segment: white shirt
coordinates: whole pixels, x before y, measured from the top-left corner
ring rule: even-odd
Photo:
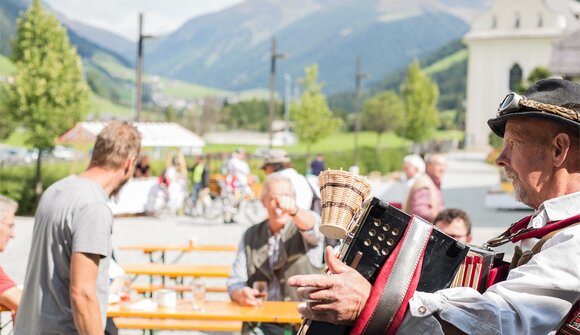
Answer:
[[[228,170],[228,178],[235,178],[235,187],[245,187],[248,183],[248,178],[250,174],[250,168],[247,162],[236,157],[232,157],[229,161],[227,166]]]
[[[490,287],[483,295],[471,288],[456,288],[446,289],[433,293],[416,292],[409,302],[409,307],[397,334],[443,334],[439,323],[432,314],[437,312],[442,319],[454,325],[464,332],[471,335],[512,334],[547,334],[557,330],[575,302],[580,299],[580,225],[576,225],[556,234],[544,244],[541,252],[533,256],[529,262],[509,272],[507,280]],[[551,221],[564,219],[578,214],[580,210],[580,191],[572,194],[548,200],[535,212],[529,226],[542,227]],[[530,250],[538,239],[530,241],[524,239],[520,245],[523,251]]]
[[[276,172],[276,173],[290,179],[292,183],[296,196],[296,203],[299,208],[310,210],[312,204],[313,196],[313,191],[305,177],[297,172],[294,168],[287,168]]]

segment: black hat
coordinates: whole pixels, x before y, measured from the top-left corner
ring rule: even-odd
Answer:
[[[520,116],[539,118],[556,121],[574,131],[580,132],[580,85],[570,81],[559,79],[545,79],[537,82],[524,92],[522,98],[515,93],[511,93],[501,102],[496,118],[487,120],[488,125],[496,135],[503,137],[507,120],[514,117],[522,117]]]

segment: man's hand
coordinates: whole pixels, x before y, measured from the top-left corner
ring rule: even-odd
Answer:
[[[232,292],[231,297],[232,300],[242,306],[261,306],[263,302],[256,297],[259,293],[259,291],[255,289],[249,287],[245,287]]]
[[[297,213],[298,209],[295,199],[293,197],[285,196],[277,196],[276,198],[275,196],[277,207],[279,208],[285,213],[290,215],[294,215]]]
[[[325,258],[331,275],[300,275],[289,278],[288,282],[289,286],[298,287],[298,296],[307,301],[299,305],[299,312],[305,317],[310,319],[324,321],[336,324],[341,324],[352,325],[361,312],[369,296],[371,289],[371,284],[355,270],[346,265],[337,259],[331,247],[327,247],[325,251]]]

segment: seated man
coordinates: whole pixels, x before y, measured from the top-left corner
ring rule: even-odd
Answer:
[[[0,196],[0,252],[4,251],[10,239],[14,237],[14,215],[18,207],[17,203],[10,199],[1,195]],[[12,313],[14,319],[17,310],[20,302],[21,294],[21,290],[17,288],[14,282],[6,274],[0,266],[0,306],[9,309]]]
[[[434,225],[449,236],[454,238],[457,240],[467,244],[471,243],[472,239],[471,230],[471,223],[467,214],[462,210],[453,208],[449,208],[442,211],[434,218]]]
[[[287,285],[287,279],[296,274],[306,274],[321,273],[322,262],[323,238],[319,231],[320,218],[311,211],[299,208],[296,204],[296,195],[289,179],[276,173],[268,176],[263,186],[261,199],[268,212],[268,219],[249,228],[243,235],[231,273],[227,283],[228,289],[231,299],[241,305],[252,306],[261,305],[258,295],[258,290],[252,288],[255,281],[266,281],[268,285],[268,291],[267,300],[276,301],[299,301],[296,290]],[[283,334],[283,327],[277,324],[263,324],[244,324],[243,334]]]

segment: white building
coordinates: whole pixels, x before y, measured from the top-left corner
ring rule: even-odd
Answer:
[[[566,36],[580,29],[580,3],[574,0],[496,0],[489,10],[473,21],[470,33],[465,35],[464,39],[469,51],[467,87],[466,119],[466,145],[474,150],[488,147],[488,138],[490,131],[486,124],[487,120],[495,116],[499,104],[506,94],[514,90],[519,82],[527,77],[533,69],[539,66],[549,68],[554,44]]]

